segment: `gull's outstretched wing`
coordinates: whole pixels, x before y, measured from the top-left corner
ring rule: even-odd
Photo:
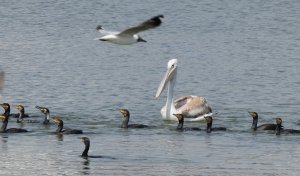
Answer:
[[[160,18],[162,18],[165,16],[161,15],[156,15],[158,16],[153,17],[150,19],[138,25],[127,29],[119,33],[121,34],[118,35],[133,35],[139,32],[143,31],[157,27],[161,24],[161,22]]]

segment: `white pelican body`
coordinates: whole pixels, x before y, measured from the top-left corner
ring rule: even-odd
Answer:
[[[161,82],[156,94],[156,98],[159,97],[162,92],[165,88],[168,83],[168,88],[167,101],[165,106],[163,106],[160,112],[163,119],[164,120],[171,120],[178,121],[177,117],[173,114],[182,114],[186,116],[185,121],[198,121],[205,120],[205,118],[204,117],[213,115],[212,114],[212,110],[211,108],[204,97],[194,96],[193,95],[181,97],[175,100],[176,101],[173,100],[174,92],[174,87],[176,82],[177,72],[177,59],[171,59],[168,63],[167,70],[166,74]]]

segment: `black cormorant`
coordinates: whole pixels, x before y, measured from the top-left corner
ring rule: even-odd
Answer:
[[[249,113],[253,119],[251,130],[252,128],[254,131],[259,130],[275,130],[276,128],[276,124],[264,124],[257,126],[258,120],[258,116],[257,112],[249,112]]]
[[[201,129],[196,127],[187,127],[183,128],[184,120],[185,119],[183,114],[172,114],[177,117],[178,121],[178,123],[177,130],[180,131],[189,131],[193,130],[197,131],[201,131]]]
[[[50,112],[48,108],[44,107],[36,106],[36,108],[40,110],[45,116],[43,123],[43,124],[47,125],[45,124],[49,124],[50,120]]]
[[[18,116],[19,114],[19,116],[17,120],[17,123],[21,123],[25,121],[27,123],[38,123],[40,122],[35,120],[31,120],[27,119],[29,120],[24,120],[25,112],[24,106],[20,104],[18,106],[17,104],[15,108],[18,110],[19,110]]]
[[[130,114],[128,110],[126,109],[119,109],[119,111],[123,116],[123,120],[121,126],[121,128],[144,128],[148,127],[147,125],[139,124],[128,124],[129,122]]]
[[[282,119],[279,117],[277,117],[276,120],[276,130],[275,128],[276,135],[285,134],[300,134],[300,130],[288,129],[283,129],[282,126],[283,128],[282,123]]]
[[[212,131],[226,131],[226,128],[224,127],[216,127],[212,128],[212,126],[213,120],[211,116],[206,116],[205,118],[207,122],[207,125],[206,132],[209,133]]]
[[[3,123],[0,130],[1,133],[17,133],[28,132],[27,130],[19,128],[14,128],[6,129],[7,127],[8,122],[10,113],[10,105],[7,103],[2,103],[4,104],[0,104],[3,108],[5,112],[4,113],[3,115],[0,115],[0,119],[4,122]]]
[[[52,118],[54,122],[57,126],[57,128],[56,133],[59,134],[81,134],[83,133],[82,130],[72,129],[63,129],[63,122],[59,117],[56,117]]]

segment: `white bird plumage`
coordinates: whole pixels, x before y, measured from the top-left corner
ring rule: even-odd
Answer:
[[[105,36],[103,36],[95,39],[95,40],[106,41],[108,41],[115,44],[124,45],[129,45],[138,42],[146,42],[145,40],[140,37],[137,33],[153,28],[158,27],[161,23],[160,17],[161,18],[163,18],[163,15],[158,15],[136,26],[131,27],[120,32],[112,32],[104,30],[104,28],[100,25],[96,27],[98,28],[95,28]]]
[[[167,100],[166,105],[162,107],[160,112],[163,119],[164,120],[169,120],[178,121],[177,117],[173,114],[182,114],[186,116],[185,121],[198,121],[205,120],[205,117],[213,115],[212,110],[207,101],[204,97],[194,96],[195,95],[184,96],[179,98],[174,101],[173,99],[174,93],[174,87],[176,82],[177,72],[177,59],[172,59],[168,61],[167,71],[160,84],[156,93],[156,98],[160,96],[162,92],[165,88],[168,83],[168,87]]]

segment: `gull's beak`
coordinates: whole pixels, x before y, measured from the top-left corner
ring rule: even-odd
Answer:
[[[147,41],[143,39],[140,37],[139,37],[137,41],[138,42],[147,42]]]
[[[175,67],[168,68],[167,71],[164,76],[160,84],[156,93],[156,96],[154,97],[158,98],[161,94],[162,92],[165,88],[168,82],[173,79],[175,74],[177,70],[177,69],[176,65]]]

